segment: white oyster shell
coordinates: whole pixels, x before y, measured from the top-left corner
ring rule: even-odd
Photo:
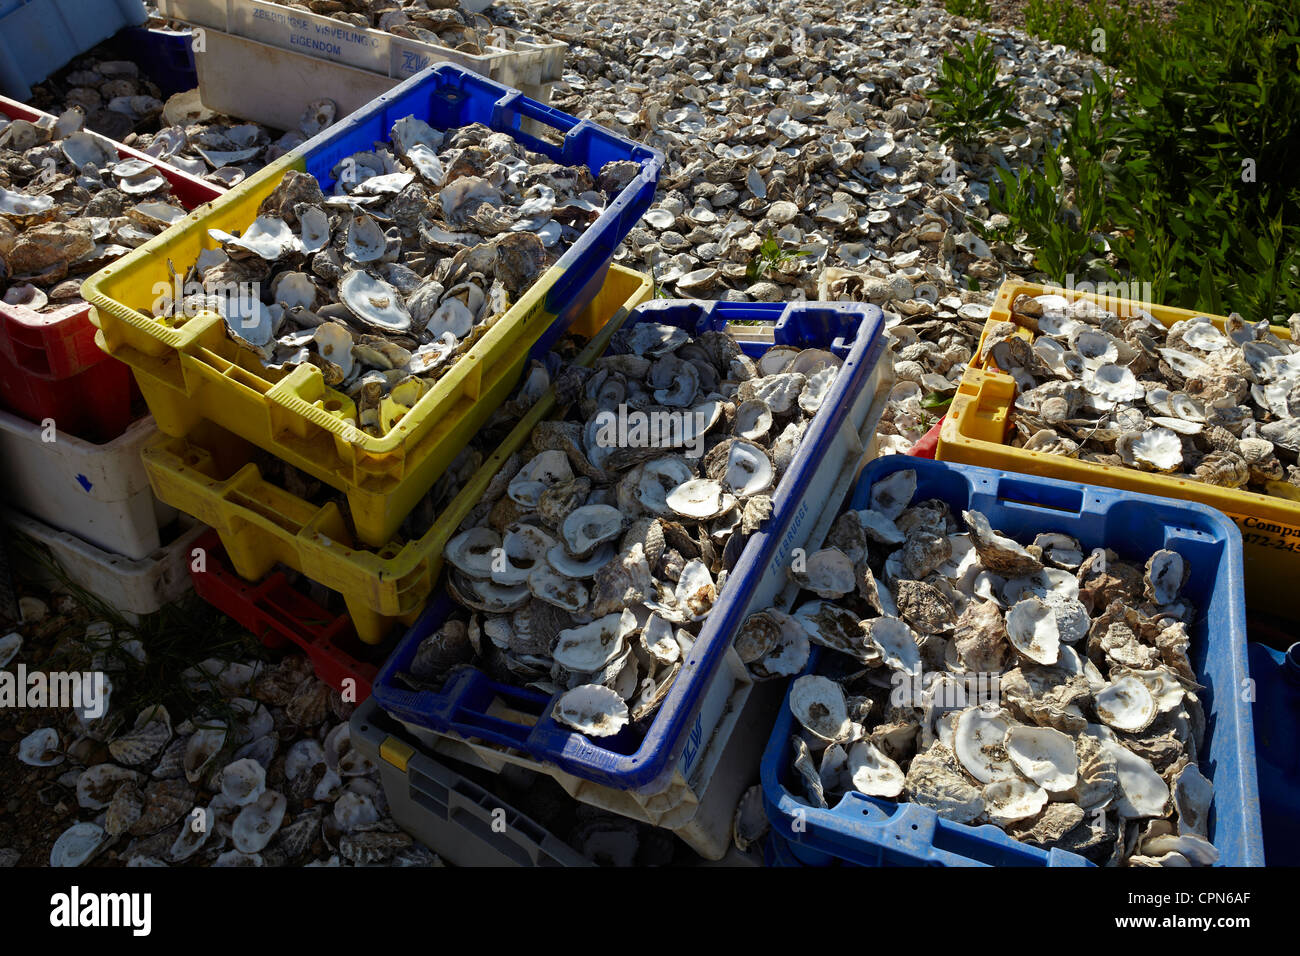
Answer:
[[[221,793],[233,804],[241,807],[252,803],[260,798],[265,791],[266,776],[265,769],[256,760],[245,758],[227,765],[221,772]]]
[[[703,478],[694,478],[680,485],[667,495],[666,502],[671,510],[685,517],[697,520],[707,520],[718,516],[735,506],[736,500],[734,496],[724,490],[723,485],[715,480]]]
[[[1096,694],[1095,705],[1098,717],[1108,725],[1116,729],[1131,732],[1142,732],[1153,722],[1158,712],[1156,700],[1145,683],[1137,677],[1127,676],[1110,683]]]
[[[860,740],[853,743],[848,752],[848,770],[854,789],[867,795],[892,799],[902,793],[905,781],[905,776],[897,763],[887,756],[872,741]]]
[[[502,537],[490,528],[474,527],[457,535],[450,540],[444,550],[445,557],[454,566],[472,577],[486,579],[492,577],[494,562],[502,548]]]
[[[1009,715],[995,705],[985,704],[964,710],[957,718],[953,735],[953,750],[962,767],[976,780],[984,784],[1015,777],[1015,766],[1003,743],[1011,726]]]
[[[829,743],[847,738],[850,727],[843,691],[839,684],[819,675],[806,675],[796,679],[791,686],[789,701],[790,709],[801,725],[818,738]]]
[[[726,468],[721,480],[724,488],[742,498],[765,492],[771,488],[775,480],[775,471],[769,458],[762,448],[748,441],[736,440],[729,445]]]
[[[55,867],[76,867],[85,864],[101,851],[110,839],[103,827],[91,822],[80,822],[74,824],[64,831],[55,841],[50,851],[50,866]]]
[[[1015,604],[1006,615],[1007,638],[1020,654],[1038,663],[1048,665],[1055,663],[1059,655],[1060,645],[1060,634],[1056,615],[1051,605],[1038,597],[1030,597]]]
[[[388,283],[361,270],[355,270],[346,274],[340,282],[338,288],[340,299],[354,316],[364,324],[382,332],[399,333],[406,332],[411,326],[411,316],[400,294]]]
[[[255,801],[244,806],[231,826],[231,838],[236,849],[243,853],[252,854],[260,852],[267,845],[278,830],[283,820],[287,805],[285,797],[277,791],[265,791]]]
[[[552,652],[553,659],[564,668],[574,673],[587,674],[595,672],[623,652],[627,637],[638,627],[635,614],[629,609],[624,609],[621,613],[607,615],[588,624],[560,631]]]
[[[1058,794],[1071,790],[1078,782],[1077,756],[1073,740],[1061,731],[1046,727],[1013,726],[1008,728],[1004,741],[1004,746],[1014,765],[1024,776],[1049,793]]]
[[[616,538],[622,530],[623,514],[616,508],[600,503],[581,507],[571,512],[563,521],[560,531],[566,547],[574,557],[583,558],[589,556],[601,545]]]
[[[1103,740],[1103,745],[1115,757],[1121,793],[1115,805],[1121,818],[1133,819],[1163,816],[1170,797],[1169,788],[1148,761],[1114,741]]]
[[[20,761],[30,766],[45,767],[57,765],[64,760],[64,755],[61,751],[59,733],[54,727],[44,727],[27,734],[19,743],[18,756]]]
[[[800,586],[815,593],[822,598],[839,598],[852,592],[856,586],[854,564],[839,548],[825,548],[808,555],[798,568],[793,563],[789,574]]]
[[[870,493],[871,510],[879,513],[891,520],[897,519],[909,505],[915,492],[917,483],[916,471],[904,469],[895,472],[873,484]]]
[[[572,689],[560,697],[553,708],[552,716],[559,722],[589,736],[598,737],[610,736],[619,732],[628,722],[628,708],[623,699],[614,691],[601,685],[585,684]]]
[[[1045,807],[1049,799],[1047,792],[1038,786],[1017,778],[1004,778],[985,785],[982,792],[986,815],[995,823],[1004,824],[1032,818]]]

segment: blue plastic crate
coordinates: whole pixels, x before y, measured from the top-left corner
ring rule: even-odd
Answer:
[[[453,674],[440,693],[404,691],[397,685],[395,674],[408,670],[420,641],[441,626],[456,606],[441,586],[425,612],[400,643],[375,679],[373,696],[387,712],[405,723],[524,752],[575,776],[614,789],[656,794],[678,768],[688,774],[708,741],[700,711],[737,628],[759,594],[769,602],[785,583],[785,560],[799,530],[815,521],[827,504],[808,493],[820,468],[839,469],[827,459],[833,446],[842,458],[848,453],[843,435],[870,426],[869,413],[879,414],[879,395],[893,381],[881,360],[885,350],[882,313],[874,306],[856,303],[757,304],[655,300],[634,311],[625,328],[647,320],[687,329],[694,335],[724,328],[727,322],[753,320],[772,325],[774,344],[827,348],[843,360],[842,370],[773,496],[773,514],[764,528],[742,543],[737,533],[728,544],[727,556],[739,555],[731,568],[723,595],[710,613],[674,685],[641,740],[629,730],[595,742],[551,720],[551,696],[499,682],[470,667]],[[537,719],[532,726],[491,715],[494,700]],[[741,345],[748,355],[760,356],[770,345],[748,342]]]
[[[1255,683],[1254,727],[1266,863],[1273,866],[1300,866],[1300,749],[1296,742],[1300,724],[1300,644],[1293,645],[1288,653],[1251,642],[1249,646],[1250,674]]]
[[[114,34],[123,27],[145,23],[147,16],[142,0],[0,0],[0,93],[22,101],[31,98],[31,84],[38,83],[79,55]]]
[[[158,86],[164,99],[176,93],[196,88],[198,83],[191,32],[139,27],[132,27],[121,32],[116,40],[121,55],[136,62],[145,76]]]
[[[527,97],[520,92],[446,62],[423,71],[298,148],[306,156],[306,171],[317,178],[326,194],[335,186],[331,172],[341,160],[388,140],[394,123],[413,114],[441,131],[479,122],[564,165],[589,167],[594,177],[609,161],[632,160],[642,167],[637,176],[606,208],[597,222],[588,227],[556,263],[566,271],[546,295],[544,314],[557,317],[534,347],[533,354],[544,354],[603,285],[614,252],[652,203],[663,163],[663,153],[616,134],[588,120],[581,120]],[[563,134],[559,144],[538,137],[539,127]]]
[[[863,472],[849,507],[866,508],[872,483],[898,470],[913,469],[917,474],[916,502],[939,497],[954,510],[975,509],[985,513],[994,529],[1018,538],[1057,531],[1075,536],[1088,549],[1105,546],[1128,558],[1143,558],[1161,547],[1176,551],[1188,560],[1192,573],[1183,591],[1202,614],[1190,629],[1192,663],[1202,684],[1207,730],[1199,767],[1215,785],[1208,831],[1224,866],[1263,865],[1263,849],[1251,711],[1238,692],[1247,675],[1241,534],[1229,519],[1205,506],[1110,489],[903,456],[892,456],[872,462]],[[1089,865],[1082,856],[1054,849],[1047,851],[1019,842],[991,824],[977,827],[947,822],[923,806],[847,793],[833,809],[815,809],[793,796],[790,741],[795,723],[786,698],[761,763],[764,804],[774,831],[788,839],[791,851],[807,865],[824,865],[837,860],[863,865]],[[804,673],[816,673],[823,651],[816,647]]]

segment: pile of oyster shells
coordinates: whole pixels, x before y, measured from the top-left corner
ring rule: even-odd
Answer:
[[[1079,853],[1097,863],[1136,865],[1211,864],[1218,858],[1206,830],[1213,788],[1197,767],[1207,725],[1186,632],[1198,610],[1179,593],[1191,569],[1178,553],[1159,549],[1141,567],[1107,549],[1086,550],[1069,535],[1044,532],[1025,544],[999,533],[977,510],[955,515],[941,499],[914,502],[917,473],[903,468],[873,484],[868,509],[845,511],[831,528],[825,548],[807,557],[806,566],[791,576],[817,596],[787,615],[775,607],[749,616],[734,643],[756,677],[791,674],[805,666],[811,642],[835,651],[792,684],[788,702],[800,729],[792,736],[794,780],[807,804],[824,808],[849,791],[926,805],[946,819],[967,825],[994,824],[1022,842]]]
[[[120,143],[138,129],[159,117],[164,107],[160,89],[141,73],[137,64],[129,60],[103,58],[91,54],[74,60],[70,67],[33,90],[32,104],[45,111],[58,115],[75,106],[86,115],[86,127]]]
[[[84,113],[72,108],[53,121],[0,120],[0,282],[4,302],[43,311],[80,302],[80,280],[151,239],[187,214],[173,194],[167,179],[151,164],[141,159],[121,159],[110,141],[84,129]]]
[[[42,727],[26,735],[16,747],[21,762],[57,772],[57,784],[80,809],[82,819],[66,829],[51,847],[51,866],[81,866],[110,848],[128,866],[207,865],[217,866],[336,865],[348,864],[437,865],[437,857],[392,823],[376,769],[351,744],[347,719],[353,707],[316,677],[307,658],[292,654],[277,662],[207,660],[179,675],[187,690],[208,700],[205,709],[176,721],[160,703],[130,715],[113,706],[113,682],[131,683],[130,669],[148,659],[139,639],[122,639],[107,621],[89,623],[82,642],[91,656],[93,670],[106,671],[104,710],[96,718],[74,710],[61,725]],[[12,634],[0,648],[0,667],[22,653],[22,635]]]
[[[185,273],[184,284],[199,283],[205,291],[161,301],[155,314],[178,326],[203,311],[218,311],[225,319],[230,337],[271,371],[282,372],[309,362],[322,370],[326,384],[346,392],[359,405],[355,425],[370,435],[382,436],[528,289],[601,214],[607,202],[639,174],[635,161],[611,161],[594,175],[584,167],[562,166],[479,123],[444,133],[410,115],[393,124],[390,143],[345,158],[331,171],[335,190],[327,198],[313,176],[290,170],[242,234],[208,230],[221,248],[205,250]],[[222,289],[246,289],[252,283],[262,296],[223,296]]]
[[[333,123],[338,117],[336,104],[327,98],[305,104],[298,128],[287,132],[217,114],[203,106],[197,89],[179,92],[162,101],[157,87],[139,74],[137,65],[129,61],[107,60],[91,54],[75,60],[69,68],[33,90],[33,104],[57,116],[74,107],[86,114],[86,128],[133,147],[176,168],[228,189]]]
[[[1017,385],[1012,445],[1106,465],[1118,465],[1193,479],[1221,487],[1296,497],[1300,492],[1300,346],[1275,334],[1267,321],[1248,323],[1234,313],[1222,332],[1205,316],[1164,325],[1143,310],[1122,318],[1085,299],[1070,301],[1059,295],[1019,296],[1012,304],[1012,321],[993,324],[985,338],[980,359],[989,367],[1011,374]],[[1026,327],[1036,332],[1032,344],[1016,331]],[[1290,333],[1300,334],[1299,314],[1291,318]]]
[[[552,94],[553,105],[663,150],[667,157],[656,204],[618,252],[625,265],[653,272],[662,285],[682,296],[747,301],[814,299],[870,301],[883,307],[898,356],[901,385],[881,423],[882,452],[906,451],[943,412],[920,404],[928,395],[951,396],[976,346],[990,300],[987,290],[1031,267],[1031,250],[981,239],[972,224],[1006,225],[988,206],[988,182],[997,163],[1033,163],[1100,63],[1083,54],[1009,30],[952,16],[938,2],[904,3],[869,0],[738,0],[704,7],[686,0],[645,0],[634,14],[613,1],[574,4],[556,1],[492,9],[494,18],[544,30],[571,46],[565,75]],[[932,90],[944,55],[977,30],[990,38],[1027,126],[994,132],[973,155],[943,145],[929,122]],[[791,255],[754,280],[746,272],[769,233]]]
[[[406,679],[414,688],[438,687],[455,667],[473,663],[500,679],[559,695],[554,718],[591,736],[607,736],[651,717],[666,696],[747,537],[771,512],[771,496],[838,373],[840,360],[829,351],[776,346],[752,361],[727,332],[705,332],[693,338],[679,328],[646,321],[619,332],[593,371],[570,366],[555,382],[562,404],[573,403],[565,420],[542,422],[532,433],[529,450],[507,459],[478,506],[446,548],[448,592],[472,613],[468,622],[453,620],[421,643]],[[622,406],[635,414],[685,413],[679,428],[655,441],[609,444],[601,428]]]
[[[325,0],[279,0],[286,5],[310,11],[357,27],[379,29],[397,36],[445,47],[472,55],[479,55],[496,50],[514,50],[518,41],[539,42],[548,38],[521,34],[517,31],[496,27],[485,17],[462,10],[458,0]]]
[[[330,126],[339,118],[336,104],[328,98],[306,103],[297,129],[283,133],[255,123],[220,116],[202,106],[195,90],[170,97],[163,109],[158,131],[136,135],[131,145],[177,168],[226,188],[232,188],[257,171]]]

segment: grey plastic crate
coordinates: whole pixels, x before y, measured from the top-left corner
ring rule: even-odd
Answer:
[[[541,825],[448,765],[421,752],[405,737],[401,728],[383,713],[372,698],[360,705],[351,719],[351,742],[380,769],[381,780],[393,819],[410,834],[449,863],[460,866],[589,866],[593,864]]]

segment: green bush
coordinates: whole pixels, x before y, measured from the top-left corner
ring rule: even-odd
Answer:
[[[1141,49],[1150,43],[1149,35],[1160,28],[1146,18],[1143,8],[1128,0],[1029,0],[1024,9],[1025,31],[1049,41],[1092,54],[1105,63],[1116,64],[1126,61],[1135,49]]]
[[[1150,282],[1157,302],[1210,311],[1238,311],[1248,318],[1281,317],[1300,309],[1300,105],[1300,6],[1291,0],[1185,0],[1166,29],[1143,33],[1150,45],[1132,50],[1114,85],[1094,76],[1095,88],[1066,119],[1061,141],[1045,150],[1041,166],[999,171],[990,186],[990,204],[1012,220],[1011,233],[1037,250],[1035,266],[1058,283],[1066,274],[1105,271],[1112,278]],[[1092,234],[1103,234],[1110,254],[1102,261],[1103,246]],[[1062,176],[1061,161],[1068,163],[1072,176]]]
[[[934,118],[941,140],[946,142],[955,140],[965,146],[972,146],[991,130],[1013,126],[1023,126],[1024,122],[1010,113],[1016,105],[1013,87],[1008,83],[999,84],[997,59],[988,37],[980,35],[943,57],[936,86],[929,95],[939,106]]]
[[[988,19],[990,15],[990,7],[987,0],[944,0],[944,7],[948,13],[970,19]]]

